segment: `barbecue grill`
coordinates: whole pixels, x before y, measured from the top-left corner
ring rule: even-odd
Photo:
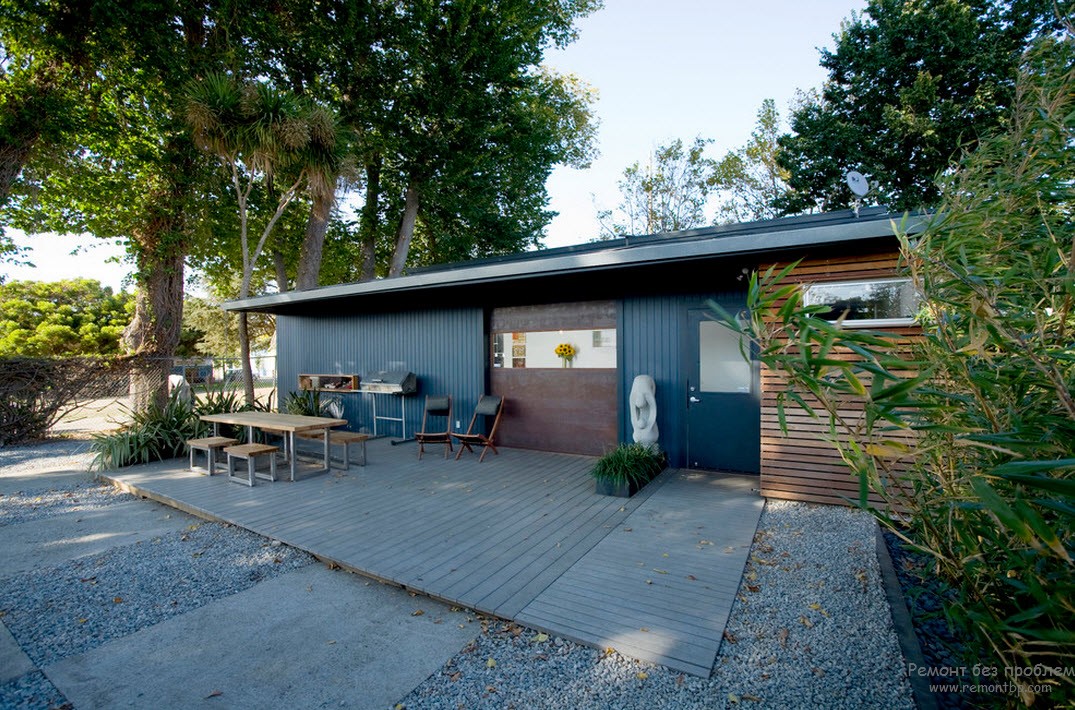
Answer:
[[[359,391],[369,393],[406,395],[414,394],[418,388],[415,373],[403,371],[378,371],[363,374],[360,381]]]
[[[360,381],[359,391],[368,395],[372,395],[373,429],[374,436],[378,436],[378,421],[399,422],[401,427],[401,440],[392,444],[408,440],[406,434],[405,411],[405,396],[413,394],[417,391],[417,382],[415,373],[397,370],[395,371],[377,371],[363,374]],[[377,395],[395,395],[399,397],[400,407],[400,417],[379,416],[377,412]]]

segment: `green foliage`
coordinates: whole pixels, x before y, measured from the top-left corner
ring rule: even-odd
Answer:
[[[133,298],[124,291],[114,295],[110,287],[102,287],[97,280],[78,279],[53,283],[17,281],[0,284],[0,355],[51,356],[102,355],[119,354],[122,331],[130,321],[133,305]]]
[[[116,432],[94,435],[91,450],[95,454],[93,466],[100,469],[111,469],[179,457],[186,453],[185,442],[189,439],[209,435],[210,425],[200,420],[202,415],[243,411],[271,411],[272,395],[265,401],[256,400],[253,404],[247,404],[241,393],[224,383],[214,386],[207,386],[189,402],[176,391],[163,403],[154,402],[140,411],[124,411],[124,418],[128,423]],[[245,430],[240,428],[230,434],[236,438],[245,441]]]
[[[290,392],[283,402],[284,411],[289,414],[304,416],[320,416],[321,412],[320,391],[316,390],[305,390],[298,392]]]
[[[855,198],[843,181],[848,169],[861,170],[878,188],[868,199],[900,209],[937,206],[940,195],[935,179],[953,168],[962,149],[972,149],[981,137],[997,129],[1012,103],[1019,58],[1033,38],[1056,27],[1055,11],[1071,13],[1071,1],[1031,0],[1013,3],[996,0],[870,0],[863,13],[846,22],[835,36],[835,51],[822,50],[821,64],[830,74],[819,96],[808,96],[791,117],[792,134],[781,139],[779,164],[788,171],[790,191],[775,205],[787,214],[849,207]]]
[[[658,475],[665,467],[665,454],[654,445],[633,444],[622,444],[602,456],[594,465],[591,474],[595,479],[606,481],[614,485],[629,484],[644,485]]]
[[[111,469],[179,457],[185,453],[185,441],[205,434],[206,426],[199,421],[191,403],[173,393],[164,404],[153,402],[143,410],[127,412],[130,422],[118,432],[107,434],[94,434],[90,449],[95,454],[93,466],[100,469]]]
[[[776,218],[780,215],[774,206],[786,193],[788,172],[777,163],[778,142],[782,129],[781,117],[773,99],[765,99],[757,114],[757,121],[750,140],[741,148],[729,152],[715,164],[712,178],[714,189],[721,191],[721,201],[717,214],[716,222],[741,222]]]
[[[860,483],[860,505],[867,506],[871,490],[888,505],[878,518],[936,561],[937,572],[960,591],[948,614],[978,639],[972,664],[992,654],[997,667],[1029,669],[1075,666],[1075,358],[1071,352],[1075,321],[1075,152],[1075,41],[1069,36],[1043,42],[1023,59],[1016,108],[1004,134],[986,139],[943,184],[944,206],[920,236],[899,233],[909,274],[924,295],[922,335],[912,353],[891,334],[844,328],[811,315],[825,306],[803,307],[799,288],[781,281],[790,268],[751,279],[752,334],[766,366],[783,372],[791,387],[778,401],[781,421],[786,407],[797,406],[829,425],[829,439]],[[1048,700],[1059,705],[1075,700],[1072,677],[1026,675],[1053,688]],[[852,402],[865,409],[862,417],[847,417]],[[1035,700],[1025,684],[1020,702]]]
[[[685,146],[681,138],[657,147],[645,165],[636,162],[624,170],[623,177],[618,183],[622,199],[615,215],[611,210],[599,210],[598,217],[602,231],[601,238],[607,239],[627,235],[656,234],[704,226],[706,222],[705,210],[706,202],[712,187],[712,176],[715,165],[713,160],[705,156],[705,150],[712,140],[696,137],[689,146]]]

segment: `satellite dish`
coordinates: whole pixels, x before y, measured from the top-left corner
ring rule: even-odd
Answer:
[[[860,172],[852,170],[846,174],[845,179],[848,186],[855,195],[859,197],[865,196],[869,191],[869,184],[866,178]]]

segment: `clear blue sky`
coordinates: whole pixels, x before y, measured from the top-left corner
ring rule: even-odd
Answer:
[[[731,0],[605,0],[606,8],[579,22],[579,40],[565,50],[547,55],[547,63],[558,70],[577,74],[600,94],[595,110],[601,125],[598,134],[599,158],[586,171],[559,167],[549,179],[550,208],[560,213],[547,230],[548,247],[589,241],[598,234],[594,201],[602,208],[614,208],[618,202],[617,181],[626,165],[644,160],[653,147],[679,137],[687,141],[698,135],[715,140],[710,153],[715,158],[746,143],[763,99],[774,98],[783,116],[796,91],[819,87],[826,76],[818,64],[818,48],[832,46],[832,36],[852,11],[861,11],[866,0],[777,0],[746,2]],[[89,277],[118,288],[131,267],[108,262],[124,252],[110,241],[50,236],[17,240],[34,248],[29,257],[39,268],[0,267],[10,278],[44,280]]]

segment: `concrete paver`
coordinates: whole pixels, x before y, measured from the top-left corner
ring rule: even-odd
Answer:
[[[147,707],[196,707],[213,702],[220,707],[308,708],[327,707],[385,708],[407,694],[476,636],[481,627],[463,612],[452,612],[444,604],[320,565],[311,565],[81,654],[66,658],[44,669],[47,676],[76,707],[142,708]]]

